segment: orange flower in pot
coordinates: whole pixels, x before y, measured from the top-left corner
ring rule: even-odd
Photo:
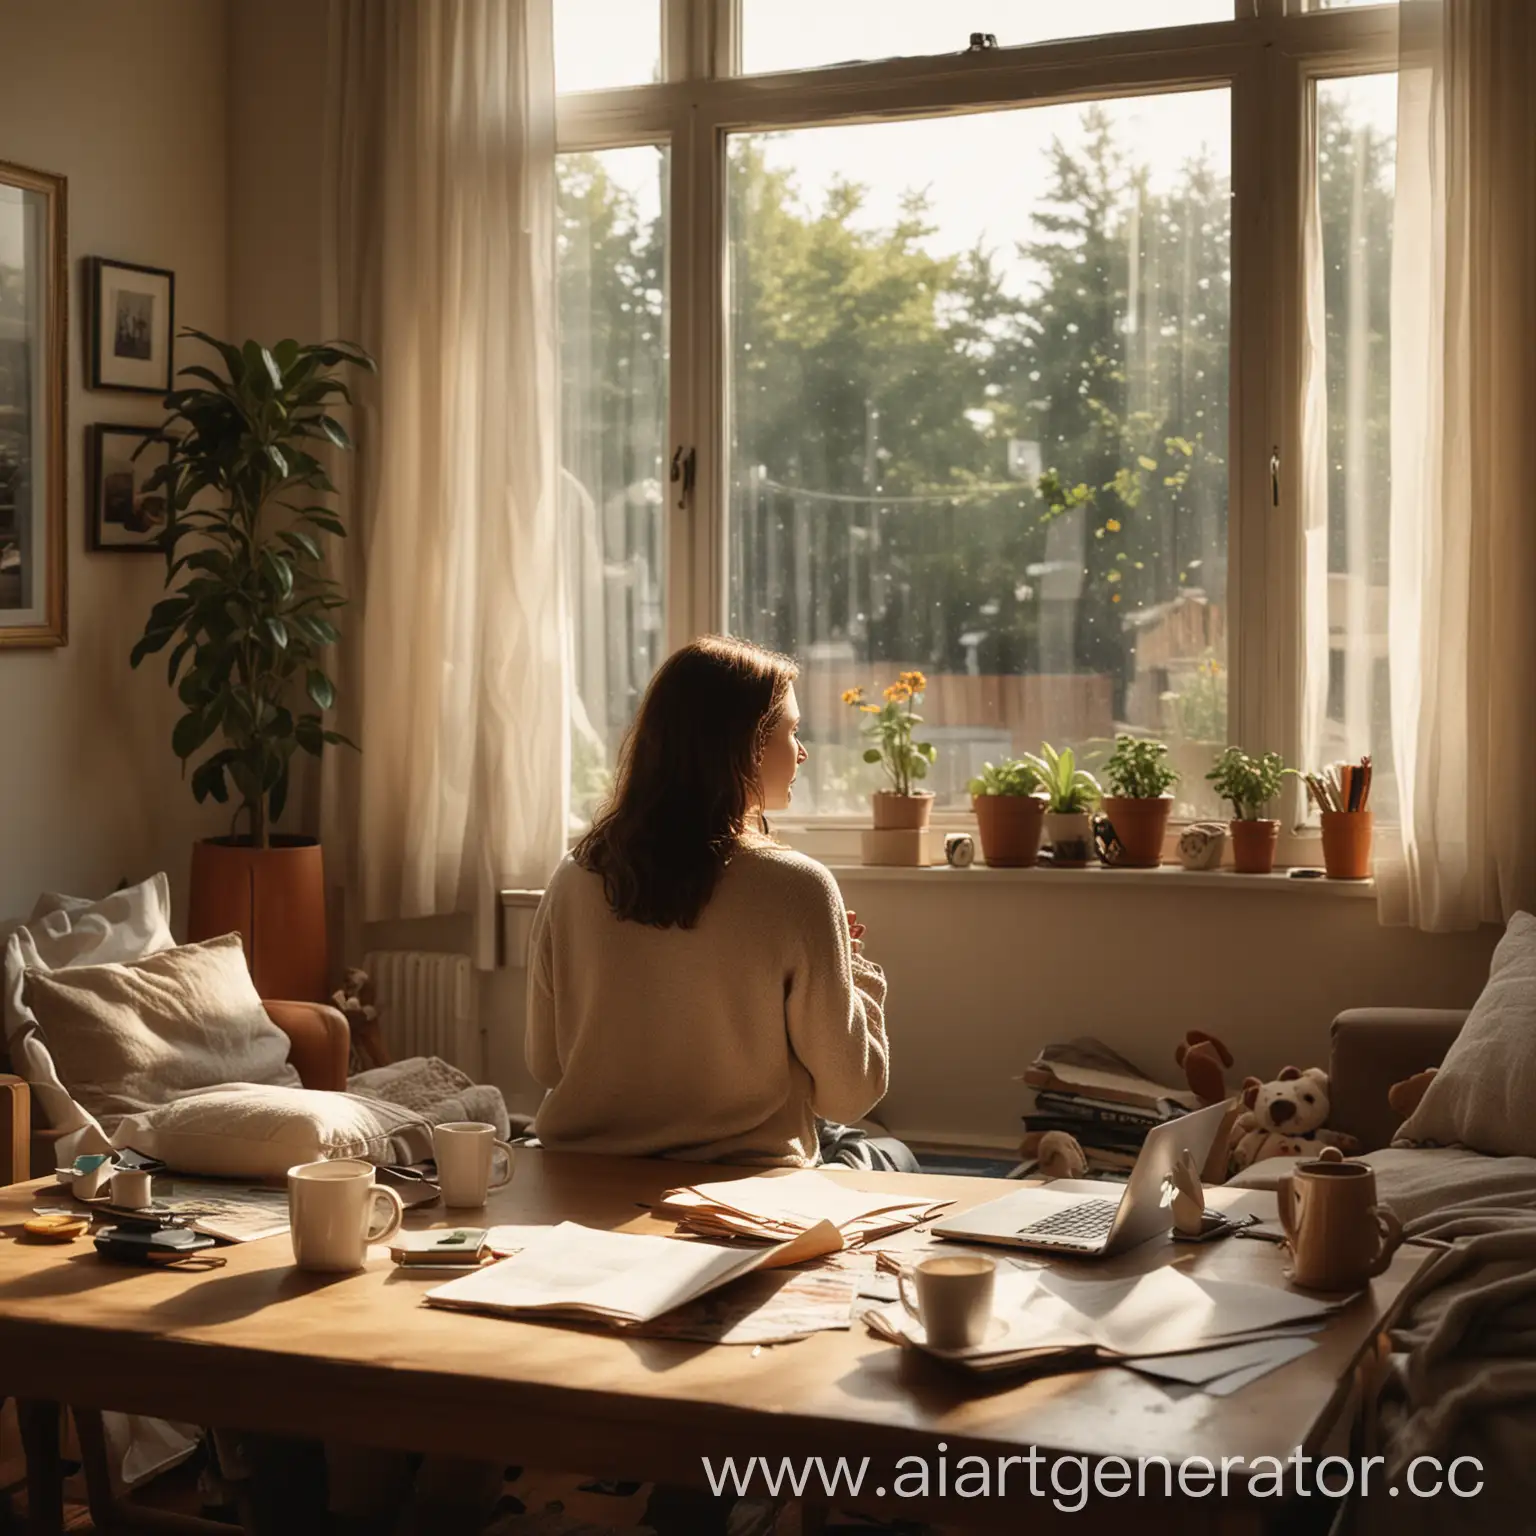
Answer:
[[[1262,813],[1278,795],[1286,775],[1295,772],[1285,766],[1281,755],[1272,751],[1256,759],[1235,746],[1228,746],[1206,776],[1220,797],[1232,804],[1234,815],[1229,825],[1236,872],[1265,875],[1273,870],[1279,830],[1279,821],[1264,817]]]
[[[884,689],[883,704],[866,703],[862,687],[849,688],[842,695],[843,702],[869,717],[862,732],[873,743],[863,752],[864,762],[882,766],[891,787],[875,792],[871,799],[876,830],[919,830],[928,827],[934,796],[932,791],[914,787],[926,776],[937,754],[933,744],[914,740],[914,731],[923,718],[914,711],[926,688],[926,677],[919,671],[901,672],[897,681]]]
[[[1116,856],[1105,861],[1128,868],[1154,868],[1161,864],[1165,834],[1172,803],[1171,791],[1179,777],[1168,761],[1168,748],[1160,741],[1123,734],[1117,737],[1115,749],[1103,768],[1111,792],[1103,798],[1101,810],[1115,836],[1107,845]]]
[[[969,787],[985,863],[990,867],[1030,867],[1037,863],[1047,802],[1037,770],[1024,759],[1006,759],[1000,764],[984,763],[982,773],[970,781]]]

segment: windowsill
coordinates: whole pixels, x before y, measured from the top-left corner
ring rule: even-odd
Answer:
[[[1230,869],[1191,871],[1167,864],[1154,869],[1125,869],[1094,865],[1085,868],[1057,869],[1046,865],[1029,868],[992,868],[982,865],[957,870],[946,865],[912,867],[835,863],[829,866],[840,882],[869,881],[927,882],[1064,885],[1100,889],[1119,887],[1154,887],[1160,896],[1182,889],[1275,894],[1321,895],[1338,899],[1375,899],[1374,880],[1355,881],[1292,877],[1282,869],[1267,875],[1240,874]]]

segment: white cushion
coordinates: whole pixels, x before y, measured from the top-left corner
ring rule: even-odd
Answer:
[[[45,1122],[60,1133],[58,1154],[67,1161],[81,1151],[104,1150],[108,1140],[94,1118],[73,1100],[60,1079],[23,996],[23,979],[28,971],[48,973],[83,965],[133,961],[175,946],[171,928],[168,878],[162,874],[96,902],[48,895],[40,899],[27,923],[13,928],[5,940],[3,1025],[12,1068],[30,1084]]]
[[[1394,1139],[1394,1146],[1457,1146],[1495,1156],[1536,1156],[1536,942],[1536,917],[1527,911],[1514,914],[1493,955],[1488,982],[1419,1105]]]
[[[61,1081],[77,1103],[113,1134],[114,1119],[170,1103],[184,1094],[237,1082],[299,1088],[301,1079],[288,1061],[289,1038],[269,1019],[252,982],[239,934],[161,951],[129,963],[78,965],[56,972],[28,970],[21,991]]]
[[[417,1162],[431,1156],[431,1128],[413,1110],[350,1094],[261,1084],[238,1083],[186,1095],[162,1106],[115,1122],[115,1143],[161,1159],[182,1173],[248,1178],[280,1176],[295,1164],[331,1158],[360,1158],[374,1163]]]

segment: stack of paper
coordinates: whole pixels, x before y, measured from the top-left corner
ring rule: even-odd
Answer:
[[[504,1314],[537,1313],[598,1319],[617,1324],[645,1323],[754,1271],[787,1265],[838,1248],[838,1232],[823,1223],[791,1241],[765,1249],[744,1250],[659,1236],[599,1231],[568,1222],[532,1235],[517,1254],[428,1292],[425,1299],[436,1306]]]
[[[881,1337],[951,1359],[982,1373],[1027,1369],[1050,1371],[1072,1369],[1096,1362],[1134,1364],[1164,1356],[1187,1355],[1203,1346],[1255,1341],[1295,1326],[1318,1323],[1353,1298],[1329,1301],[1267,1286],[1192,1278],[1168,1266],[1138,1277],[1090,1282],[1047,1270],[998,1269],[990,1335],[979,1345],[960,1351],[932,1351],[920,1326],[901,1306],[873,1308],[863,1318]]]
[[[842,1247],[857,1247],[934,1217],[951,1203],[902,1194],[851,1189],[813,1169],[687,1186],[667,1192],[655,1210],[656,1216],[676,1220],[684,1231],[704,1236],[741,1238],[774,1242],[785,1241],[826,1222],[839,1232]]]

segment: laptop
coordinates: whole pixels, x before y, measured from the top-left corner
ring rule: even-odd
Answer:
[[[1150,1131],[1122,1192],[1112,1183],[1083,1180],[1053,1180],[936,1221],[930,1229],[935,1236],[973,1243],[990,1243],[1090,1257],[1113,1255],[1168,1232],[1173,1226],[1171,1172],[1183,1149],[1189,1149],[1197,1166],[1203,1169],[1228,1110],[1223,1102],[1158,1125]]]

